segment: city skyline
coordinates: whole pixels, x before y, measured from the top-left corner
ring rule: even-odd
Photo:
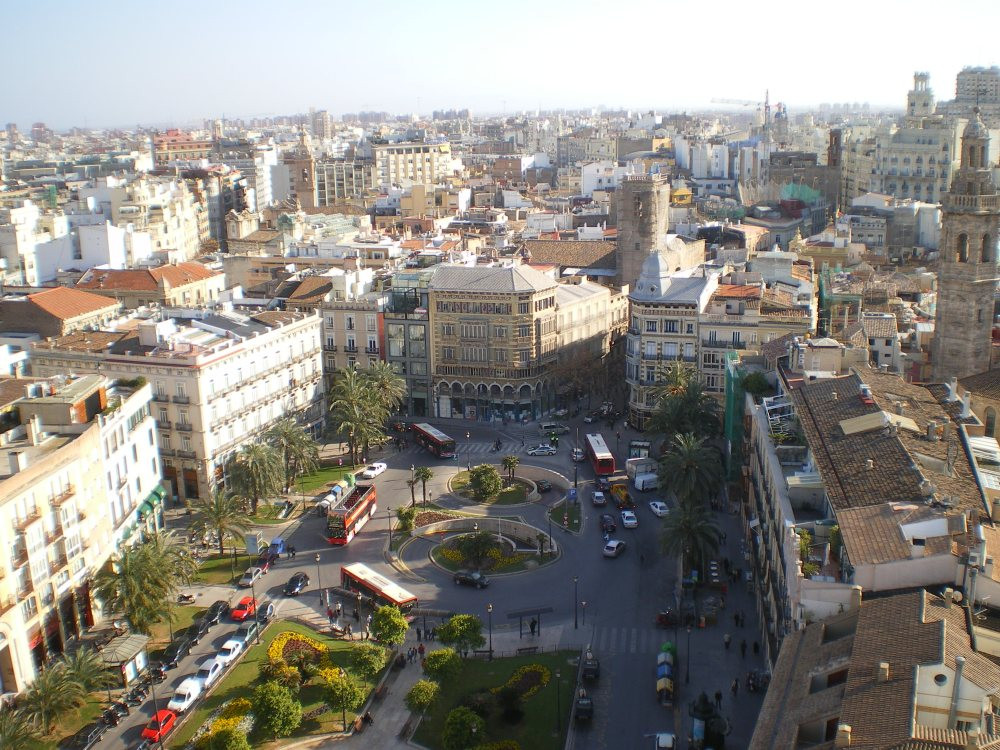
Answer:
[[[420,6],[422,11],[374,14],[364,7],[332,7],[308,0],[285,3],[277,11],[260,0],[207,6],[185,0],[172,4],[170,15],[135,14],[134,6],[114,0],[97,9],[45,0],[8,11],[10,56],[31,63],[7,78],[1,117],[22,127],[39,120],[53,127],[130,127],[136,124],[181,125],[217,117],[249,118],[295,114],[313,107],[336,114],[366,110],[426,114],[435,109],[468,108],[476,114],[604,107],[669,111],[718,107],[712,99],[763,100],[765,94],[793,109],[839,102],[869,102],[873,108],[902,108],[914,71],[928,71],[937,100],[953,99],[955,75],[964,67],[996,64],[977,52],[976,38],[989,50],[987,30],[1000,20],[1000,8],[978,0],[953,2],[953,15],[975,21],[975,38],[948,33],[930,45],[913,43],[927,37],[927,19],[936,17],[940,7],[927,2],[871,4],[845,2],[832,17],[782,1],[768,4],[768,17],[740,15],[748,6],[727,1],[715,4],[712,13],[639,0],[619,5],[611,18],[597,2],[550,2],[540,6],[516,0],[499,9],[437,0]],[[871,48],[856,46],[872,29],[885,31]],[[830,47],[815,53],[809,37],[826,33]]]

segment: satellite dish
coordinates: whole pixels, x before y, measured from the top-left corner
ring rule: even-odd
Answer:
[[[963,599],[963,592],[955,590],[952,595],[952,601],[955,603],[960,603]]]

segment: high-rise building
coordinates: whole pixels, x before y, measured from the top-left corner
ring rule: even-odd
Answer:
[[[933,378],[940,383],[954,376],[961,378],[988,370],[991,356],[994,297],[998,279],[997,246],[1000,229],[1000,197],[992,180],[988,158],[989,134],[976,108],[962,135],[960,166],[956,173],[949,192],[943,196],[936,326],[932,349]]]
[[[664,177],[653,175],[630,175],[623,177],[616,191],[618,239],[617,268],[620,283],[633,285],[639,277],[644,262],[648,256],[659,248],[660,239],[666,235],[668,228],[670,189],[669,183]]]

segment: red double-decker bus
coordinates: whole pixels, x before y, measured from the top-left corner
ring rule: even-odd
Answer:
[[[414,423],[411,428],[414,439],[418,444],[439,458],[453,458],[456,454],[456,445],[455,440],[431,425],[426,423]]]
[[[327,511],[327,541],[333,545],[345,545],[351,541],[357,533],[377,512],[376,491],[374,485],[357,485],[333,500]]]
[[[615,458],[608,448],[607,444],[601,434],[586,434],[586,453],[593,467],[596,476],[606,476],[614,474],[616,470]]]

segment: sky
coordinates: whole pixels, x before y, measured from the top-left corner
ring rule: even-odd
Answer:
[[[37,120],[56,128],[188,124],[221,117],[273,116],[326,108],[333,115],[361,110],[424,114],[436,109],[466,108],[481,114],[541,109],[603,107],[676,111],[710,107],[714,98],[760,101],[766,93],[795,110],[825,102],[859,102],[902,108],[915,71],[928,71],[937,100],[953,99],[956,73],[963,67],[1000,65],[1000,53],[994,40],[1000,21],[1000,3],[995,0],[853,0],[821,2],[780,0],[692,2],[688,0],[463,0],[383,0],[379,3],[344,0],[176,0],[166,3],[145,0],[6,0],[3,10],[5,66],[0,85],[0,123],[15,122],[24,130]]]

